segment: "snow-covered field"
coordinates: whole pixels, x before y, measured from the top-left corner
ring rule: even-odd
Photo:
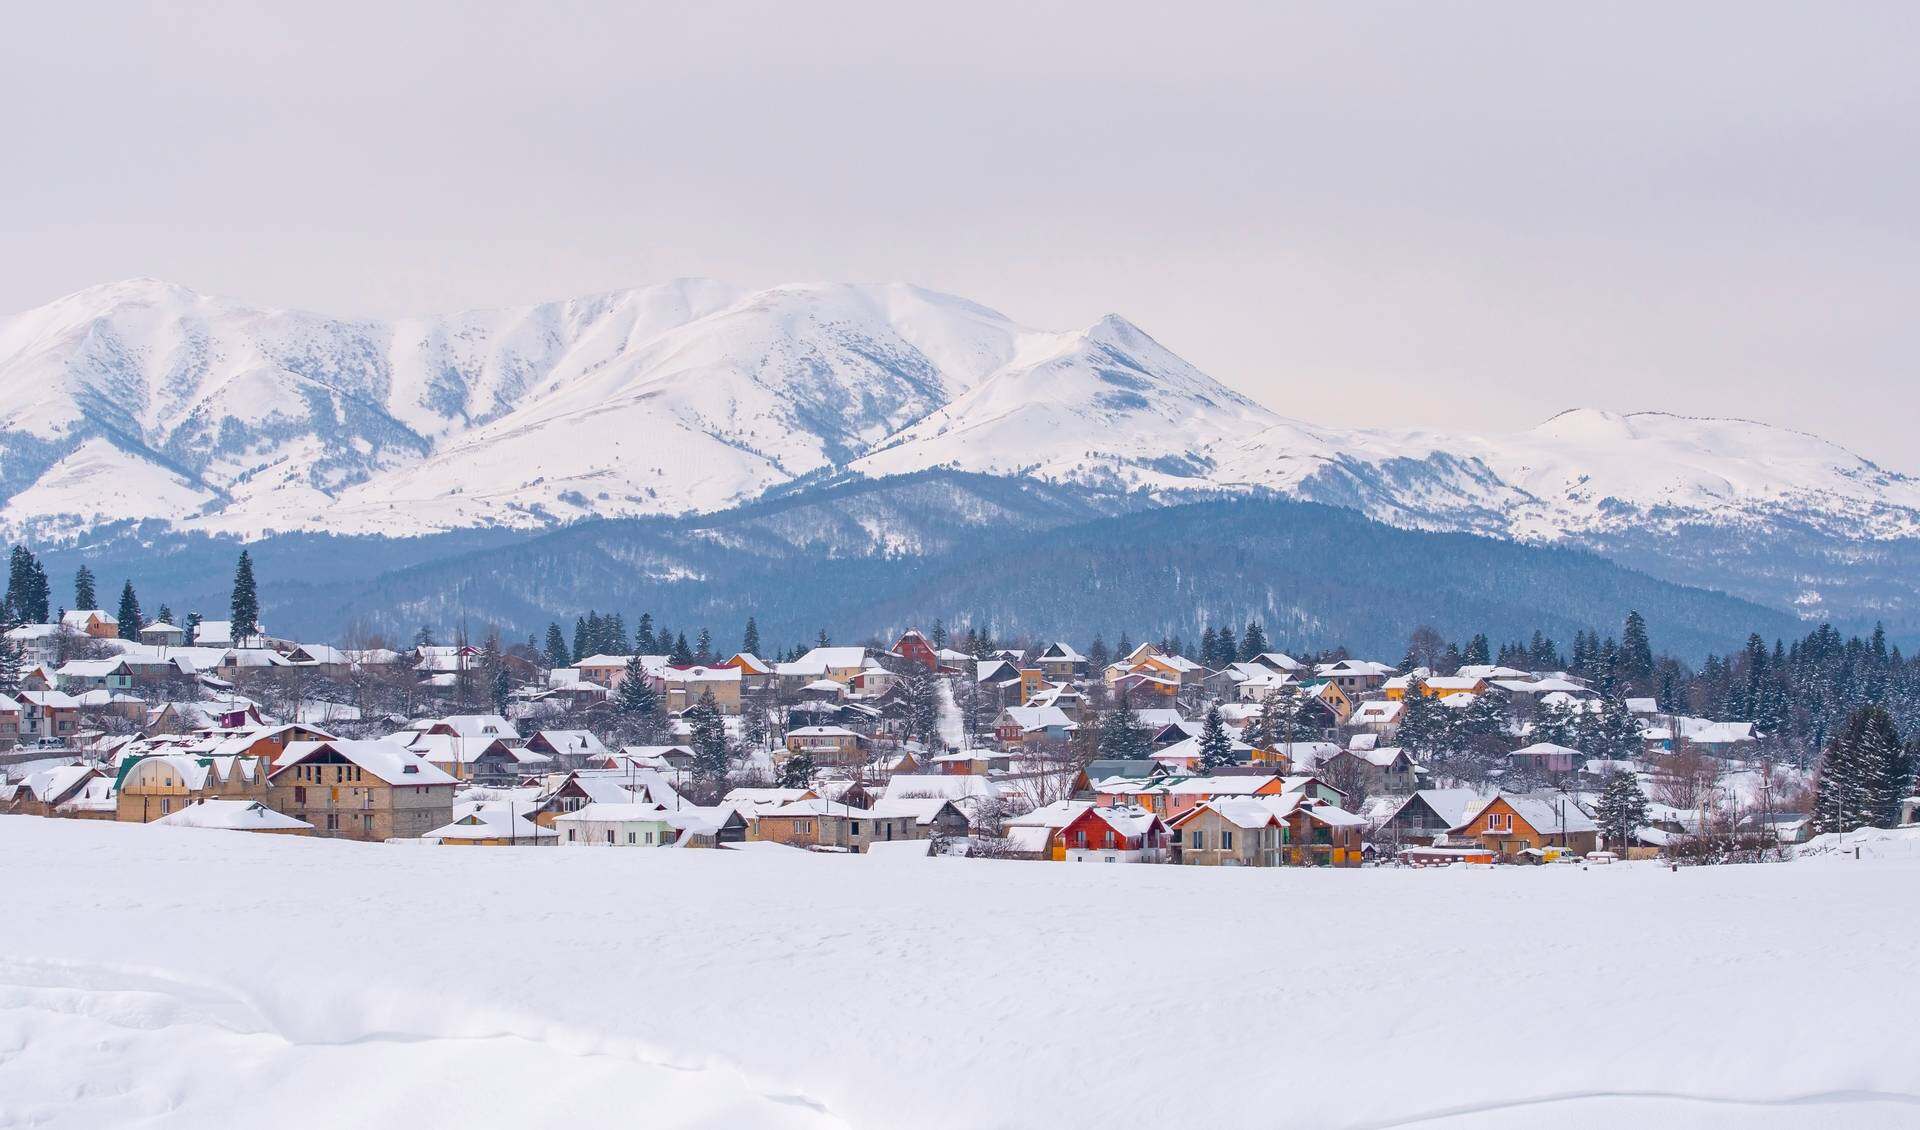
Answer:
[[[1920,1127],[1920,980],[1914,966],[1920,857],[1909,851],[1836,852],[1793,864],[1668,871],[1655,866],[1440,871],[1253,871],[822,857],[786,852],[507,850],[376,846],[7,816],[0,821],[7,913],[0,921],[0,1126],[496,1127],[581,1125],[839,1127]]]

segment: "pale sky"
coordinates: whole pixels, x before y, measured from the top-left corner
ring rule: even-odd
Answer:
[[[0,38],[0,311],[21,310],[98,281],[152,274],[204,291],[345,315],[419,313],[543,300],[694,274],[759,285],[808,280],[907,280],[968,296],[1033,325],[1067,329],[1116,310],[1221,380],[1288,414],[1322,423],[1511,430],[1573,406],[1741,415],[1822,433],[1894,469],[1920,472],[1909,438],[1920,401],[1920,5],[1475,3],[893,3],[479,4],[39,4],[15,6]]]

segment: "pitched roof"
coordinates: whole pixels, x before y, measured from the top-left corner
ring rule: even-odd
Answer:
[[[226,830],[261,831],[312,829],[312,824],[278,812],[257,801],[230,799],[203,799],[155,820],[150,823],[163,826]]]
[[[455,779],[420,756],[393,742],[385,740],[330,740],[293,742],[287,745],[276,761],[272,776],[276,778],[291,767],[330,751],[389,785],[454,785]]]
[[[1569,797],[1528,795],[1499,792],[1474,806],[1467,816],[1449,830],[1464,831],[1497,800],[1506,802],[1518,816],[1536,831],[1544,835],[1597,831],[1597,826],[1576,801]]]

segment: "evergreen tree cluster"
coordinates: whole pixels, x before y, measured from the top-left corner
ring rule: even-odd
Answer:
[[[1882,706],[1872,705],[1857,709],[1824,748],[1818,772],[1814,816],[1816,828],[1822,832],[1848,832],[1863,827],[1891,827],[1898,821],[1901,801],[1914,792],[1916,764],[1920,762],[1920,734],[1905,744],[1890,712]]]

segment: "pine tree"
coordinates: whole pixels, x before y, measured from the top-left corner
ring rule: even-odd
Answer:
[[[75,610],[95,610],[101,608],[96,593],[94,576],[90,568],[83,564],[76,571],[74,582],[75,594]]]
[[[1644,694],[1653,688],[1654,658],[1645,621],[1638,610],[1628,612],[1624,623],[1619,653],[1618,674],[1624,693]]]
[[[1233,742],[1227,732],[1220,706],[1215,703],[1206,713],[1198,746],[1200,756],[1199,766],[1203,774],[1210,775],[1217,770],[1234,764]]]
[[[187,617],[185,623],[181,625],[185,634],[184,639],[185,644],[190,646],[196,643],[198,630],[204,618],[198,611],[191,611]]]
[[[623,616],[616,612],[605,618],[603,622],[605,637],[601,648],[606,654],[619,655],[629,654],[630,649]]]
[[[546,634],[545,653],[550,667],[555,669],[567,667],[572,663],[572,657],[561,628],[557,622],[551,622]]]
[[[1575,747],[1593,757],[1616,761],[1632,761],[1644,752],[1643,728],[1640,721],[1618,696],[1602,698],[1599,711],[1586,711],[1580,718]]]
[[[1218,669],[1225,665],[1219,662],[1219,633],[1209,624],[1203,631],[1200,644],[1200,662],[1209,668]]]
[[[1600,798],[1595,809],[1596,822],[1604,835],[1607,848],[1624,856],[1639,828],[1647,823],[1648,802],[1633,772],[1609,771],[1605,778]]]
[[[119,637],[126,640],[138,641],[140,629],[145,626],[140,605],[130,579],[124,583],[117,613]]]
[[[622,729],[630,735],[638,736],[649,731],[657,724],[659,707],[657,697],[652,687],[640,654],[636,653],[629,657],[613,700],[613,710],[620,720]]]
[[[938,740],[939,701],[935,677],[923,668],[917,666],[903,681],[906,712],[906,736],[930,747]]]
[[[10,598],[0,597],[0,694],[9,694],[18,688],[19,681],[25,671],[26,666],[20,646],[7,635],[21,623]]]
[[[434,633],[429,625],[423,623],[413,637],[414,646],[418,648],[436,646]]]
[[[1913,767],[1889,713],[1881,706],[1865,706],[1853,712],[1842,731],[1827,744],[1816,783],[1815,822],[1820,832],[1849,832],[1865,826],[1886,827],[1897,821],[1899,802],[1912,782]]]
[[[635,652],[645,654],[658,654],[665,650],[657,642],[653,618],[650,612],[643,612],[637,624],[634,642]]]
[[[592,655],[591,647],[593,642],[589,632],[588,622],[584,616],[576,617],[576,623],[573,630],[571,651],[572,661],[577,664]]]
[[[817,637],[816,646],[824,648],[830,646],[830,637],[826,629],[823,626],[819,631]]]
[[[167,624],[171,625],[175,624],[172,611],[167,604],[162,604],[159,608],[157,613],[155,622]]]
[[[712,663],[715,657],[712,648],[712,636],[706,628],[702,628],[698,633],[694,656],[695,662],[703,665]]]
[[[1490,650],[1491,646],[1488,638],[1483,632],[1472,636],[1462,656],[1462,664],[1467,665],[1488,665],[1491,661]]]
[[[1256,621],[1251,621],[1247,624],[1240,648],[1239,657],[1240,661],[1251,661],[1258,656],[1271,650],[1270,644],[1262,626]]]
[[[1424,684],[1419,678],[1410,676],[1401,701],[1404,705],[1399,717],[1396,741],[1416,760],[1431,760],[1444,749],[1446,738],[1446,720],[1440,713],[1446,709],[1425,693]]]
[[[237,562],[230,603],[232,639],[236,645],[248,638],[259,635],[259,606],[253,568],[249,552],[243,549]]]
[[[949,641],[948,632],[943,619],[936,618],[929,633],[930,642],[936,650],[946,648]]]
[[[779,787],[793,789],[811,789],[816,772],[816,766],[810,754],[802,752],[788,757],[782,765],[777,783]]]
[[[1146,757],[1150,751],[1150,738],[1131,707],[1128,694],[1123,691],[1116,707],[1102,719],[1098,748],[1103,759],[1136,760]]]
[[[748,654],[758,656],[761,645],[760,635],[755,618],[749,614],[742,638],[742,651]],[[944,630],[941,630],[940,636],[944,637]]]
[[[670,663],[675,666],[683,667],[692,666],[695,662],[695,657],[683,632],[676,636],[673,648],[670,654]]]
[[[725,779],[731,767],[732,751],[716,701],[711,690],[704,692],[694,707],[685,712],[691,728],[690,745],[693,751],[691,770],[693,776],[710,794],[717,796],[722,792]]]
[[[1090,674],[1098,674],[1111,662],[1111,656],[1108,646],[1101,635],[1096,634],[1086,654]]]

